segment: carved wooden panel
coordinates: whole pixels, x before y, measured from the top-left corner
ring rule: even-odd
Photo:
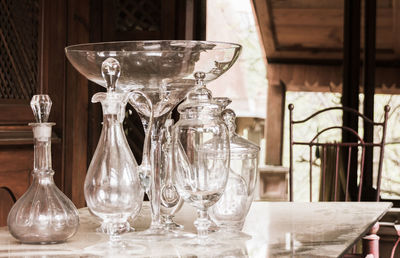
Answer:
[[[170,0],[166,1],[158,0],[103,0],[102,26],[103,32],[102,39],[104,41],[121,40],[148,40],[171,39],[177,39],[176,31],[176,27],[181,26],[177,20],[177,12],[185,11],[184,7],[179,9],[180,5],[185,6],[184,3],[177,4],[177,0]]]
[[[116,0],[115,5],[116,9],[114,17],[117,31],[123,32],[130,31],[160,31],[161,23],[161,0],[151,0],[153,1],[145,0],[130,1],[128,0]]]
[[[38,27],[39,9],[39,0],[1,0],[0,3],[0,100],[30,100],[32,96],[36,91],[38,65],[38,39],[39,31]]]

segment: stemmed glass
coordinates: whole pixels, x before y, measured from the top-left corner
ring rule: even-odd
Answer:
[[[143,234],[150,236],[162,236],[165,232],[160,219],[160,170],[161,148],[161,129],[171,111],[186,95],[195,85],[194,74],[199,71],[204,71],[203,81],[208,82],[217,78],[231,67],[237,59],[241,50],[241,46],[236,44],[219,42],[197,41],[173,41],[139,41],[95,43],[70,46],[65,49],[67,57],[73,66],[82,74],[90,80],[102,86],[107,86],[101,75],[101,65],[104,60],[111,57],[117,60],[120,64],[121,69],[119,81],[116,91],[121,92],[132,92],[129,102],[136,110],[140,116],[146,132],[142,163],[139,169],[139,174],[143,186],[150,199],[152,215],[151,227]]]
[[[171,233],[179,234],[176,230],[182,230],[184,225],[177,224],[173,219],[174,215],[182,208],[183,200],[180,196],[175,186],[173,179],[173,173],[175,173],[175,170],[173,166],[173,160],[172,137],[171,133],[172,127],[174,122],[173,119],[167,119],[164,130],[165,141],[163,144],[162,170],[160,174],[161,178],[161,212],[165,229],[171,231]]]
[[[198,217],[194,224],[197,230],[200,245],[210,244],[207,240],[209,227],[211,223],[207,215],[207,209],[218,201],[224,190],[227,181],[229,169],[229,134],[226,126],[220,116],[221,108],[216,102],[212,101],[211,92],[203,84],[204,73],[198,72],[195,76],[197,80],[197,88],[188,94],[187,100],[177,108],[181,115],[180,119],[174,127],[173,134],[173,145],[174,161],[176,170],[175,177],[175,182],[179,193],[183,199],[198,210]]]

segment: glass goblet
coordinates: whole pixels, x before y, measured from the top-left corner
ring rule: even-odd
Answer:
[[[217,202],[224,191],[228,176],[229,166],[229,136],[227,128],[220,116],[221,108],[212,99],[210,91],[204,87],[201,79],[204,75],[201,73],[196,73],[198,87],[188,94],[187,100],[178,107],[181,117],[173,129],[173,143],[174,165],[176,170],[175,177],[175,182],[179,193],[184,200],[198,210],[198,217],[194,224],[197,230],[200,244],[205,244],[204,240],[207,239],[210,222],[207,215],[208,208]]]

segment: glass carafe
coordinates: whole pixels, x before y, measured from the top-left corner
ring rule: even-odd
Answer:
[[[126,93],[120,93],[115,91],[115,85],[118,79],[120,72],[120,67],[118,61],[112,58],[109,58],[104,61],[102,68],[103,77],[107,83],[107,92],[96,93],[92,98],[92,102],[101,102],[103,110],[103,126],[100,138],[94,155],[92,159],[85,179],[84,192],[87,205],[91,212],[102,219],[102,230],[109,235],[111,241],[118,240],[120,234],[130,230],[128,222],[128,217],[133,217],[140,212],[143,199],[143,192],[137,171],[137,164],[127,142],[123,129],[122,123],[124,119],[125,109],[129,95]]]
[[[229,109],[225,109],[221,115],[228,127],[230,138],[230,170],[227,184],[224,193],[220,199],[210,210],[210,216],[220,229],[225,232],[224,237],[230,236],[226,231],[230,232],[234,235],[239,233],[242,228],[253,199],[254,191],[256,183],[258,167],[258,155],[260,147],[241,137],[235,133],[236,127],[235,122],[236,116],[233,110]]]
[[[188,94],[187,100],[177,108],[181,115],[173,130],[173,148],[175,172],[174,176],[177,189],[183,200],[198,209],[198,217],[194,224],[198,233],[200,244],[212,244],[203,240],[207,239],[210,222],[207,215],[207,210],[218,201],[224,190],[227,181],[229,169],[229,136],[227,128],[220,116],[221,110],[220,106],[212,100],[211,93],[203,84],[204,73],[199,72],[195,74],[197,81],[197,88]]]
[[[79,226],[79,218],[77,209],[71,201],[58,189],[53,180],[54,171],[52,170],[51,153],[51,140],[52,126],[56,124],[47,122],[51,107],[51,101],[48,95],[36,95],[32,97],[31,105],[37,122],[28,124],[32,127],[34,139],[34,168],[32,172],[32,183],[27,191],[13,206],[8,216],[7,224],[11,235],[23,243],[34,244],[50,244],[63,242],[74,235],[77,231]]]

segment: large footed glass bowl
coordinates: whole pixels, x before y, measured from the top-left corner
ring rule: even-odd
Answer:
[[[161,144],[161,129],[171,111],[178,103],[184,99],[188,91],[195,87],[195,79],[194,74],[200,72],[205,74],[203,81],[206,83],[216,79],[230,68],[236,61],[241,51],[241,45],[231,43],[202,41],[184,41],[174,40],[170,41],[136,41],[93,43],[69,46],[65,50],[67,58],[76,69],[88,79],[106,88],[107,83],[103,76],[101,68],[104,61],[111,57],[119,62],[120,70],[116,91],[131,93],[129,102],[138,112],[142,120],[146,133],[142,163],[139,169],[142,184],[151,201],[152,215],[152,222],[149,230],[144,233],[150,236],[159,236],[165,234],[160,219],[160,172]]]
[[[204,81],[206,83],[217,78],[231,67],[239,56],[241,49],[241,45],[230,43],[202,41],[124,41],[120,42],[91,43],[70,46],[65,49],[68,60],[77,70],[88,79],[106,88],[106,84],[101,73],[101,66],[103,61],[109,57],[112,57],[118,60],[121,66],[121,75],[118,82],[117,88],[123,91],[147,87],[148,88],[157,88],[168,85],[175,84],[190,84],[194,85],[194,73],[200,71],[206,74]]]

